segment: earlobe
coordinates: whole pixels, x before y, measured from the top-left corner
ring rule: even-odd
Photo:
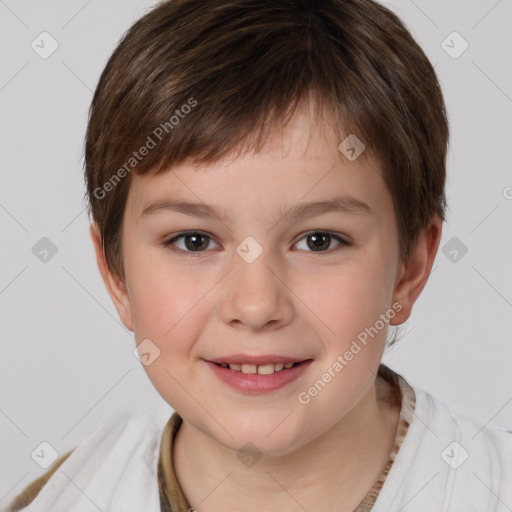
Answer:
[[[396,281],[392,303],[400,303],[402,308],[389,323],[392,325],[399,325],[405,322],[409,317],[411,313],[413,305],[424,288],[429,277],[431,270],[440,242],[442,231],[442,222],[438,215],[435,215],[428,226],[423,230],[411,251],[408,261],[400,266]]]
[[[107,263],[104,252],[99,228],[96,222],[92,222],[90,226],[90,232],[94,247],[97,261],[98,268],[108,292],[125,327],[133,332],[133,321],[130,303],[125,284],[115,275],[112,272]]]

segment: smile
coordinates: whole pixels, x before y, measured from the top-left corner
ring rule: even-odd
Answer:
[[[298,379],[307,369],[313,360],[309,359],[304,361],[281,363],[268,363],[259,365],[246,363],[217,363],[205,360],[206,364],[212,369],[214,374],[224,383],[233,388],[239,391],[253,394],[271,392],[280,389]]]
[[[252,374],[257,373],[261,375],[267,375],[282,371],[284,369],[289,369],[296,365],[300,364],[299,362],[289,363],[274,363],[260,365],[250,364],[244,364],[234,363],[230,364],[224,363],[220,363],[219,366],[235,371],[241,372],[247,374]]]

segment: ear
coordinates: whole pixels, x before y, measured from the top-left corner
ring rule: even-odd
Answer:
[[[423,230],[411,251],[408,261],[400,265],[395,284],[395,288],[392,303],[398,302],[402,305],[402,309],[396,314],[390,324],[397,325],[404,323],[409,317],[414,303],[422,291],[429,277],[434,260],[437,252],[441,237],[442,231],[442,222],[439,216],[435,215],[431,220],[428,226]]]
[[[107,290],[125,327],[133,332],[133,323],[131,307],[125,284],[115,275],[111,271],[108,267],[103,249],[101,237],[97,223],[93,222],[90,227],[90,231],[95,250],[98,267]]]

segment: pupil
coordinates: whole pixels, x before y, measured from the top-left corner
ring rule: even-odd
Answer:
[[[207,242],[202,244],[200,243],[200,239],[203,238],[207,238],[200,234],[197,234],[193,235],[186,235],[185,239],[185,243],[188,249],[193,249],[191,250],[205,248],[208,244]],[[188,240],[193,240],[192,245],[186,242],[190,241]]]
[[[308,245],[311,249],[316,250],[324,248],[328,248],[329,244],[330,235],[326,234],[317,234],[319,233],[311,235],[308,237]],[[310,239],[313,240],[313,244],[310,244],[309,241]],[[326,247],[322,247],[325,246],[326,244]],[[319,244],[316,243],[319,242]],[[327,239],[327,244],[326,242]]]

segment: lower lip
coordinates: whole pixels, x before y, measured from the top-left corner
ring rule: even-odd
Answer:
[[[211,362],[205,361],[219,378],[224,382],[233,388],[240,391],[252,393],[262,393],[271,392],[281,388],[299,378],[309,366],[312,360],[307,360],[291,368],[282,370],[269,375],[251,374],[246,374],[240,371],[234,371]]]

